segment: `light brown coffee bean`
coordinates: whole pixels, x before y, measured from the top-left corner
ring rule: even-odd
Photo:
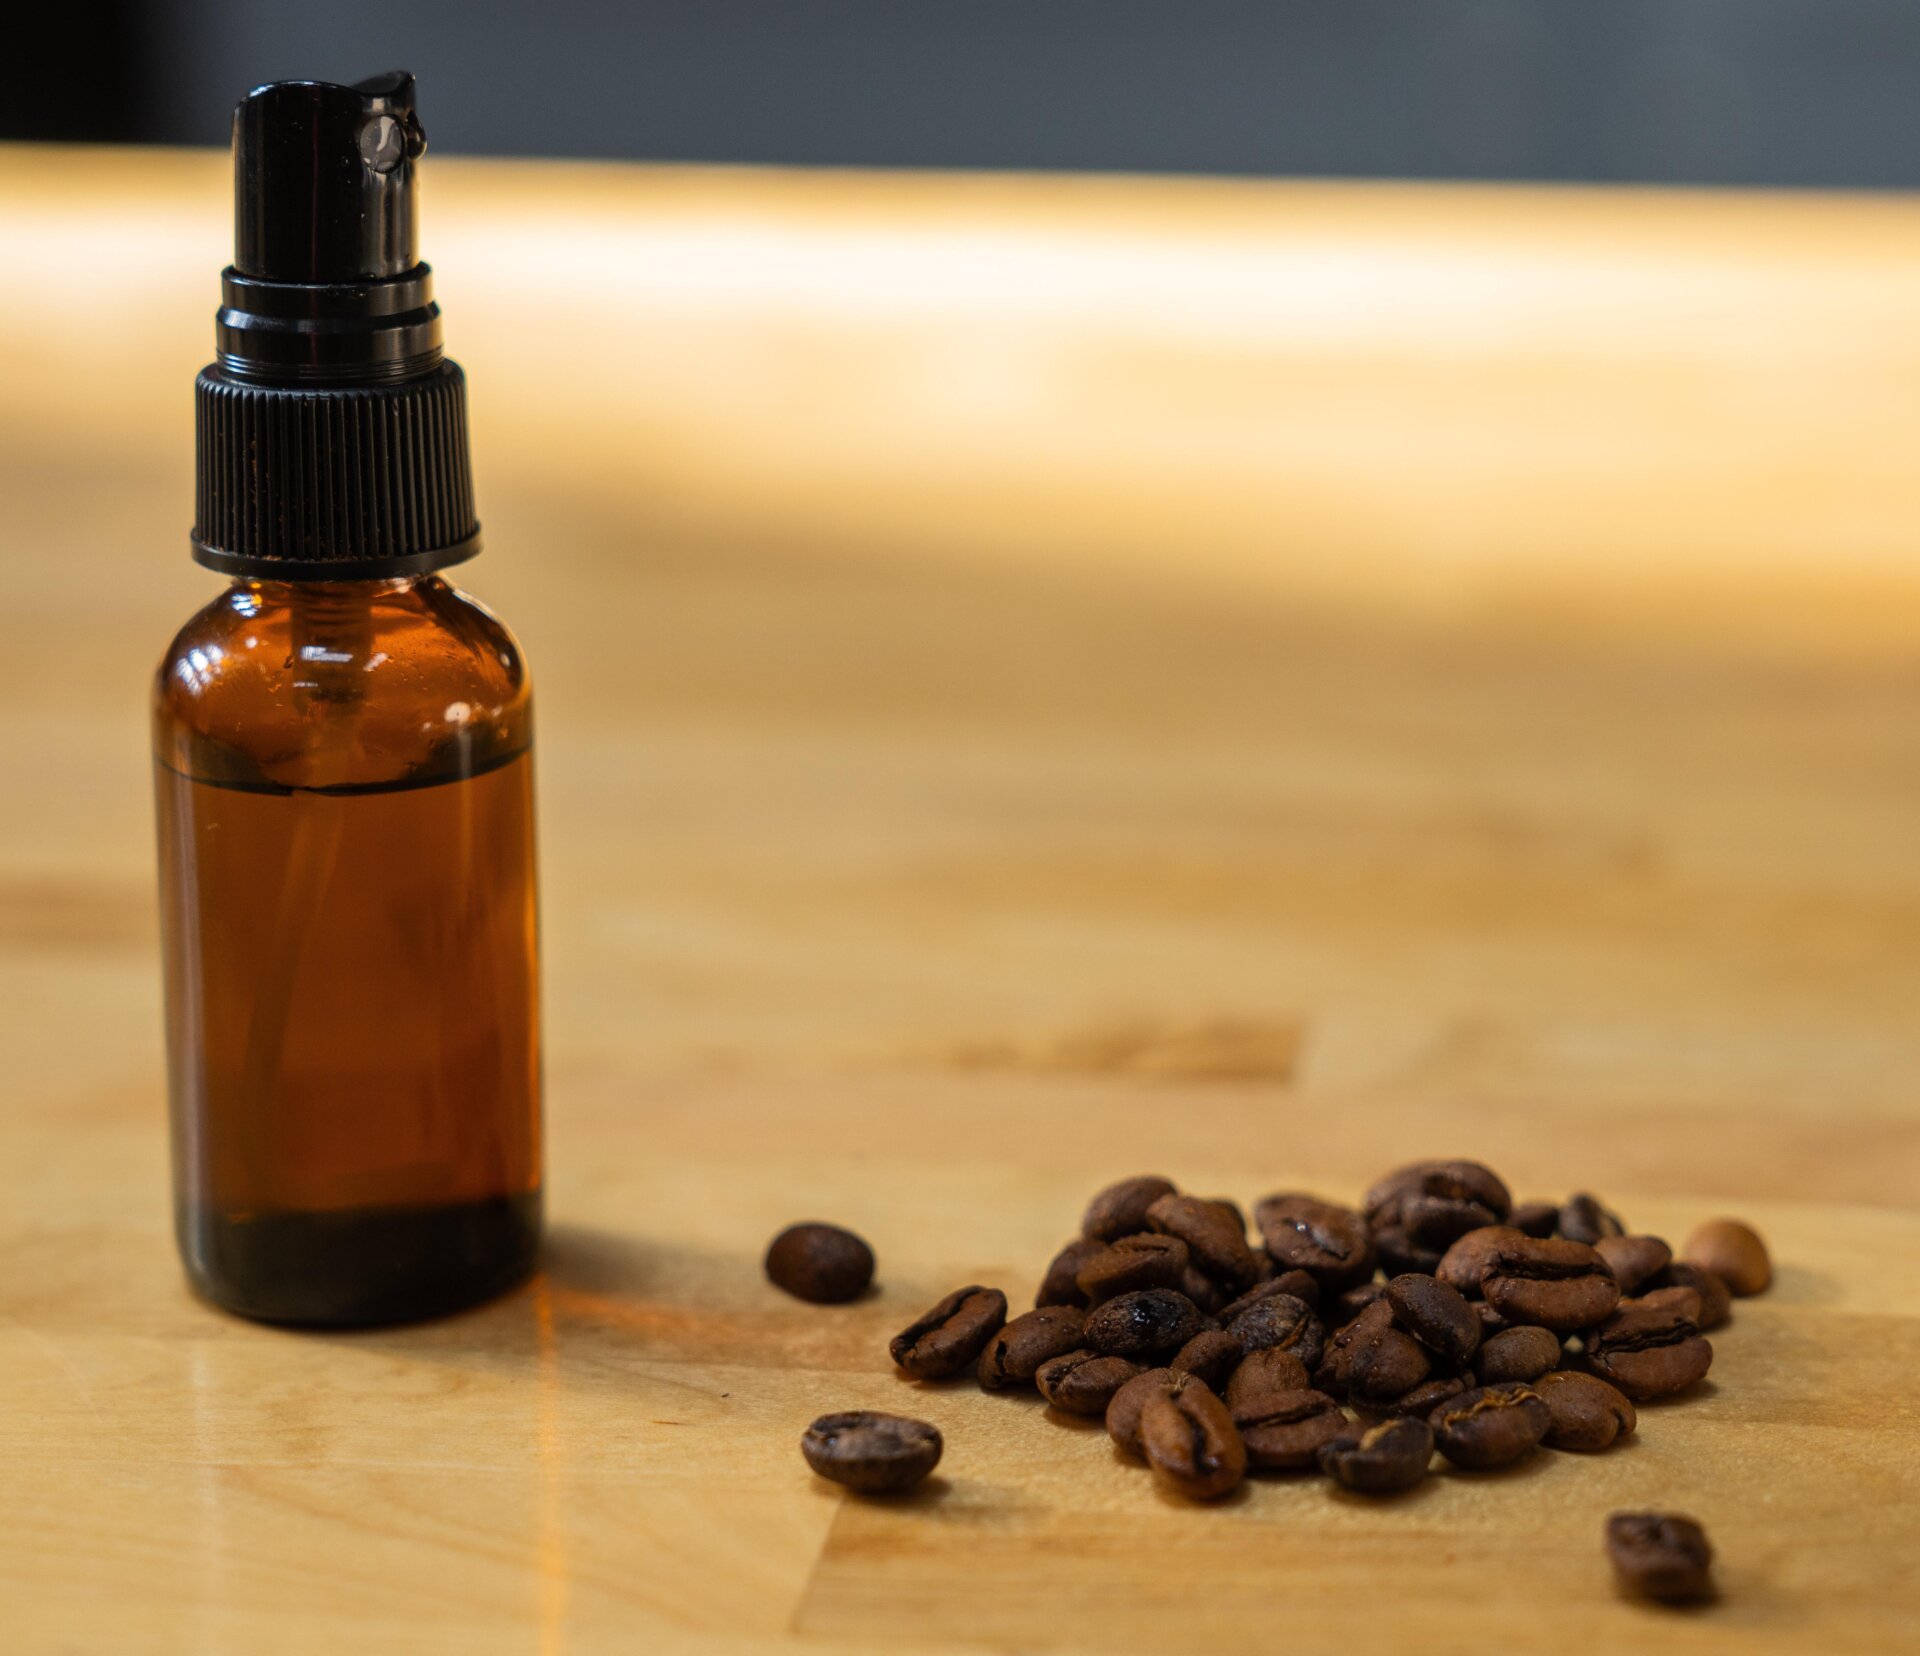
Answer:
[[[1746,1297],[1765,1291],[1772,1279],[1771,1261],[1765,1243],[1756,1231],[1738,1219],[1718,1218],[1703,1223],[1691,1233],[1681,1254],[1684,1261],[1715,1273],[1735,1297]]]

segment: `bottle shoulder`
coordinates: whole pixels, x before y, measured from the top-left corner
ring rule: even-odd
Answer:
[[[212,780],[259,780],[297,788],[380,783],[495,762],[524,748],[530,738],[531,688],[524,655],[509,629],[481,603],[436,576],[406,582],[320,584],[238,583],[197,612],[179,631],[160,661],[152,692],[156,753],[164,764]]]

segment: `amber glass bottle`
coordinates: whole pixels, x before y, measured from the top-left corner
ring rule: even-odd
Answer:
[[[197,556],[233,583],[179,632],[155,678],[154,725],[177,1236],[190,1279],[212,1301],[256,1318],[307,1324],[355,1324],[428,1316],[486,1296],[524,1275],[537,1252],[542,1192],[530,689],[518,646],[501,622],[434,572],[477,551],[459,369],[442,357],[429,271],[413,254],[412,165],[423,148],[405,75],[356,87],[293,82],[258,89],[236,111],[237,251],[219,321],[220,360],[200,375]]]

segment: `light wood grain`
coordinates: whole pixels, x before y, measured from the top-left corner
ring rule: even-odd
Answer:
[[[205,359],[227,200],[219,157],[0,151],[0,621],[10,765],[0,828],[0,1466],[0,1645],[21,1652],[1051,1650],[1528,1648],[1546,1635],[1681,1650],[1891,1651],[1920,1637],[1920,1476],[1911,1377],[1920,1365],[1920,677],[1913,646],[1920,494],[1906,448],[1920,383],[1912,326],[1920,215],[1905,201],[1047,180],[873,179],[436,163],[428,225],[455,348],[474,378],[486,557],[464,577],[521,631],[540,684],[554,1246],[539,1282],[483,1312],[416,1329],[315,1338],[237,1324],[187,1298],[168,1242],[143,697],[150,662],[210,583],[186,562],[191,373]],[[1736,1210],[1773,1239],[1780,1280],[1726,1330],[1706,1396],[1652,1409],[1625,1451],[1432,1484],[1386,1507],[1283,1481],[1212,1512],[1171,1505],[1104,1443],[1021,1400],[897,1381],[884,1337],[957,1281],[1030,1286],[1093,1184],[1147,1166],[1243,1199],[1286,1183],[1348,1198],[1396,1158],[1480,1154],[1532,1197],[1590,1182],[1650,1229]],[[938,1487],[903,1505],[847,1504],[805,1474],[795,1439],[816,1412],[865,1404],[924,1412],[950,1442]],[[1676,1618],[1615,1600],[1598,1544],[1606,1511],[1643,1502],[1693,1510],[1720,1544],[1723,1602]],[[807,1213],[855,1224],[881,1253],[881,1292],[846,1309],[799,1307],[758,1279],[764,1238]],[[537,302],[555,230],[577,257],[573,305]]]

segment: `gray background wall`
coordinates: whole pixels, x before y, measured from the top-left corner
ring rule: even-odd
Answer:
[[[379,6],[291,0],[114,0],[40,23],[52,44],[8,51],[0,133],[220,144],[231,102],[252,83],[290,76],[353,79],[386,67],[409,66],[422,76],[425,125],[442,151],[787,163],[1611,180],[1904,188],[1920,183],[1920,0],[830,0],[548,0],[396,0]]]

